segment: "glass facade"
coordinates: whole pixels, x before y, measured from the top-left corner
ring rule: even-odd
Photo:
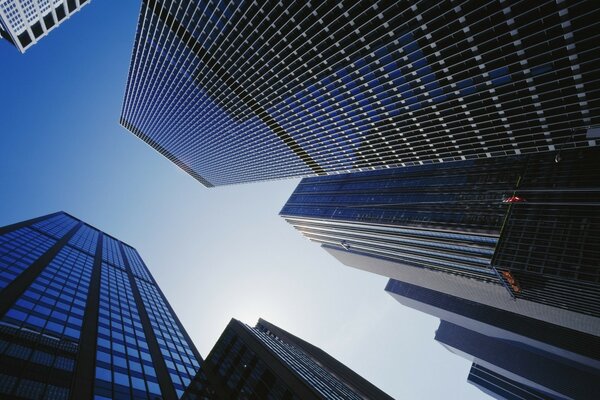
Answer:
[[[525,385],[475,363],[473,363],[468,378],[468,382],[478,387],[484,392],[493,396],[497,396],[503,399],[510,400],[543,400],[548,398],[548,394],[539,391],[534,388]]]
[[[44,253],[56,244],[56,240],[28,227],[24,227],[0,236],[0,296],[2,289],[8,285]]]
[[[248,328],[251,333],[265,346],[272,352],[289,368],[298,376],[305,381],[324,398],[331,399],[353,399],[358,400],[363,398],[360,394],[355,392],[344,383],[324,368],[315,360],[298,348],[279,339],[275,335],[271,335],[259,328]]]
[[[95,399],[153,399],[161,396],[161,391],[159,386],[155,369],[127,273],[117,267],[102,263],[96,361]]]
[[[488,335],[471,329],[471,325],[463,326],[442,320],[435,334],[435,339],[444,345],[447,349],[472,361],[477,365],[472,368],[468,379],[482,388],[487,388],[490,394],[497,398],[512,399],[593,399],[600,390],[597,368],[591,368],[559,352],[552,354],[542,347],[523,341],[504,336]],[[591,343],[597,347],[598,337]]]
[[[158,342],[161,354],[165,362],[171,379],[179,397],[183,395],[184,391],[199,370],[201,360],[197,359],[191,347],[193,345],[186,340],[181,328],[170,311],[165,301],[161,295],[157,287],[137,278],[135,280],[140,291],[142,302],[148,314],[151,325]]]
[[[600,12],[597,2],[523,2],[435,1],[403,2],[391,1],[317,2],[294,1],[278,2],[144,0],[142,6],[120,123],[206,186],[211,186],[298,176],[318,175],[531,153],[569,147],[595,146],[597,141],[586,138],[587,128],[600,123],[596,41]]]
[[[512,192],[524,167],[523,156],[497,159],[471,160],[450,163],[407,167],[307,178],[302,180],[279,213],[306,237],[324,246],[410,265],[491,281],[499,281],[491,263],[508,206],[501,201],[505,195]]]
[[[386,394],[324,352],[265,321],[261,319],[254,328],[232,319],[207,357],[201,371],[184,395],[184,400],[194,400],[202,398],[202,385],[195,386],[208,377],[217,389],[219,398],[264,399],[290,400],[295,399],[357,399],[392,400]]]
[[[511,204],[494,259],[495,264],[515,297],[550,305],[600,318],[600,228],[600,191],[598,187],[598,171],[600,167],[600,151],[595,149],[562,152],[560,162],[556,163],[553,157],[538,156],[539,161],[529,163],[523,174],[515,194],[527,201]]]
[[[98,238],[99,236],[99,231],[86,225],[82,225],[80,228],[69,241],[69,245],[70,245],[93,256],[96,251]]]
[[[0,281],[4,290],[0,291],[0,398],[20,399],[65,400],[74,398],[167,400],[178,399],[200,367],[202,360],[152,278],[143,261],[135,249],[64,213],[58,213],[37,219],[33,222],[6,227],[0,238]]]
[[[397,168],[309,178],[301,181],[280,213],[291,224],[305,236],[329,249],[391,261],[399,264],[425,268],[503,284],[513,298],[522,299],[596,317],[600,316],[600,250],[597,244],[600,237],[600,204],[596,172],[600,167],[600,151],[598,147],[489,159],[458,161],[453,163]]]

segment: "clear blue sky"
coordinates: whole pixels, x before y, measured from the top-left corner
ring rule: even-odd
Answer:
[[[206,189],[119,125],[118,121],[139,11],[139,1],[95,0],[23,55],[6,42],[0,40],[0,226],[63,209],[137,248],[202,354],[206,356],[231,317],[253,325],[260,316],[319,346],[397,399],[479,399],[485,396],[466,382],[470,363],[446,350],[432,339],[439,320],[400,305],[383,291],[386,278],[345,267],[302,236],[277,215],[298,181],[290,180]]]

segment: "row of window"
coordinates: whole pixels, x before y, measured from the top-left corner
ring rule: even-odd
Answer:
[[[63,247],[60,251],[5,315],[1,320],[16,326],[46,333],[56,337],[69,339],[75,342],[79,340],[91,277],[93,259],[88,255],[69,247]]]
[[[517,7],[472,2],[458,7],[448,0],[432,4],[376,4],[362,0],[343,6],[331,1],[313,5],[302,2],[225,4],[220,1],[208,9],[186,3],[143,7],[123,111],[124,124],[172,160],[181,163],[213,184],[220,184],[314,173],[320,168],[328,172],[520,154],[533,151],[550,151],[573,137],[573,142],[588,145],[580,132],[573,136],[571,130],[590,125],[600,104],[594,90],[600,74],[595,68],[593,15],[599,13],[594,7],[551,2]]]
[[[86,225],[82,225],[69,241],[68,244],[81,250],[86,252],[91,255],[95,255],[96,251],[97,241],[99,236],[99,232],[97,230]]]
[[[148,347],[147,341],[133,294],[130,280],[127,273],[103,262],[101,276],[96,365],[96,376],[94,392],[98,398],[116,398],[120,396],[143,399],[151,399],[156,395],[161,395],[154,365]]]
[[[170,310],[155,286],[135,277],[136,284],[139,288],[143,304],[148,314],[152,328],[157,339],[160,350],[164,359],[170,376],[179,397],[182,396],[186,388],[199,370],[200,364],[190,346],[183,333]]]
[[[61,213],[33,224],[32,227],[58,239],[62,238],[66,234],[74,227],[78,224],[78,221],[71,217],[65,214]]]
[[[0,236],[0,291],[6,287],[36,260],[43,254],[56,244],[56,240],[49,237],[27,227],[23,227]]]

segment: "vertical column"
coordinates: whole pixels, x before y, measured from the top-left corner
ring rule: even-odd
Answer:
[[[158,342],[150,321],[148,314],[144,306],[142,298],[130,265],[121,243],[119,241],[119,249],[126,267],[127,273],[143,327],[149,349],[156,372],[162,394],[164,400],[177,400],[178,398],[170,376],[163,356],[160,350]]]
[[[54,213],[46,215],[13,224],[6,226],[0,228],[0,235],[11,232],[20,228],[30,226],[36,223],[56,216],[63,213],[59,212]]]
[[[0,297],[0,316],[3,316],[20,296],[32,283],[47,265],[68,242],[71,238],[83,224],[81,221],[53,245],[48,251],[42,255],[8,285],[4,288]],[[16,229],[22,226],[21,224],[10,225]],[[28,222],[33,221],[34,224],[38,219],[27,221]],[[47,217],[39,219],[42,220]]]
[[[102,253],[103,233],[99,232],[97,241],[92,274],[86,305],[79,349],[70,397],[71,400],[85,399],[89,399],[93,398],[93,391],[95,375],[96,346],[99,308],[100,286],[102,259]]]

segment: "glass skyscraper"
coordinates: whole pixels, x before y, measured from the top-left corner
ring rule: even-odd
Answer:
[[[22,53],[35,44],[44,36],[57,27],[73,14],[81,9],[85,5],[89,3],[89,0],[5,0],[0,3],[0,37],[8,40]]]
[[[213,348],[203,364],[202,370],[219,393],[222,399],[266,399],[298,400],[319,399],[356,399],[391,400],[391,398],[372,384],[320,349],[268,322],[260,319],[255,327],[248,326],[239,321],[232,319]],[[202,380],[206,379],[202,375],[199,386],[194,381],[184,396],[184,400],[196,400],[198,388],[203,389]]]
[[[502,399],[596,399],[600,391],[600,340],[598,326],[593,334],[580,332],[513,312],[508,311],[398,280],[390,280],[385,290],[402,304],[442,319],[435,338],[451,351],[473,362],[468,381],[495,398]]]
[[[59,212],[6,227],[0,229],[0,398],[57,400],[78,399],[144,399],[148,400],[180,398],[193,377],[198,373],[202,359],[136,250],[132,247],[63,212]]]
[[[212,186],[288,177],[308,176],[524,154],[595,145],[594,128],[600,121],[600,102],[597,37],[600,26],[600,7],[597,1],[463,1],[365,1],[265,1],[257,2],[223,1],[143,0],[120,123],[207,187]]]
[[[600,249],[596,244],[600,233],[600,202],[596,171],[600,166],[600,150],[595,148],[536,154],[379,170],[302,179],[280,214],[300,232],[346,264],[394,278],[511,310],[585,332],[597,332],[600,327],[599,299]]]

